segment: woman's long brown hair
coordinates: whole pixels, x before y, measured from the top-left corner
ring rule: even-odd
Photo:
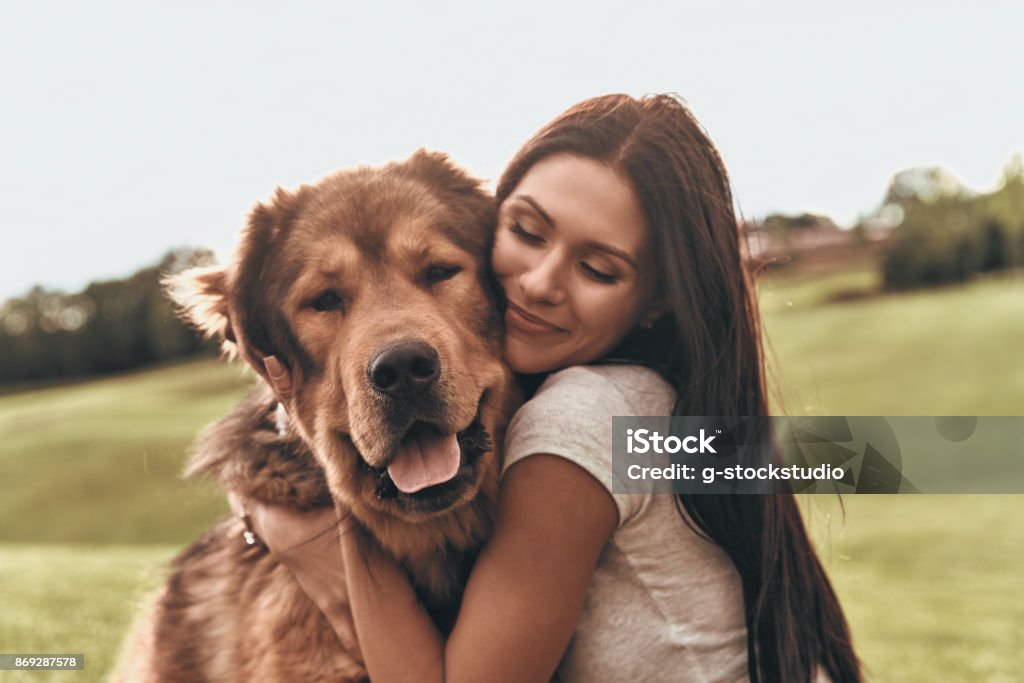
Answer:
[[[556,154],[577,155],[606,163],[630,181],[644,208],[656,255],[661,294],[669,310],[651,329],[632,332],[613,356],[653,367],[678,390],[674,414],[736,417],[769,415],[764,358],[755,288],[741,255],[739,225],[724,164],[703,128],[679,98],[665,94],[636,99],[626,95],[610,95],[582,101],[545,126],[521,148],[502,176],[497,189],[498,200],[504,202],[534,163]],[[753,683],[811,682],[820,668],[836,683],[860,683],[860,668],[842,609],[808,536],[793,494],[789,493],[753,495],[678,495],[676,501],[684,520],[724,549],[738,570],[742,584],[747,629],[749,677]]]

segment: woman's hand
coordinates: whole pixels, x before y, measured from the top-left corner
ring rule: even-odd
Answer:
[[[348,517],[332,507],[303,512],[288,507],[262,504],[255,501],[244,501],[234,493],[229,493],[229,503],[238,516],[247,515],[251,529],[260,541],[266,545],[272,556],[288,568],[310,599],[315,603],[328,619],[346,650],[362,663],[362,655],[353,623],[339,534],[350,532]]]

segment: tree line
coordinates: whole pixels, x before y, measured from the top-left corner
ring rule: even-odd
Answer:
[[[8,300],[0,311],[0,384],[113,373],[202,352],[215,353],[215,346],[202,341],[194,331],[179,320],[160,283],[163,276],[189,267],[213,263],[213,254],[207,250],[178,249],[168,253],[155,265],[141,269],[127,278],[92,283],[79,293],[71,294],[34,287],[25,296]]]
[[[914,169],[897,174],[894,178],[880,212],[895,215],[898,224],[881,264],[885,288],[896,290],[967,281],[977,275],[1024,267],[1024,156],[1017,154],[1004,166],[1000,187],[993,192],[980,194],[969,191],[942,169]]]

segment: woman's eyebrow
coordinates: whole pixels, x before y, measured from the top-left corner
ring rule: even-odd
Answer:
[[[639,270],[636,261],[626,252],[618,248],[601,242],[593,241],[586,241],[583,246],[588,249],[603,252],[623,260],[635,270]],[[530,205],[533,209],[552,229],[557,229],[555,221],[540,205],[531,195],[517,194],[514,199],[520,200]]]
[[[557,228],[555,221],[540,205],[531,195],[517,194],[515,198],[529,204],[540,217],[552,228]]]

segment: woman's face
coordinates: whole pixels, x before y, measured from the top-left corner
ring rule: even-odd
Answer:
[[[514,371],[525,373],[545,372],[596,360],[611,351],[637,324],[646,324],[658,314],[655,305],[656,281],[653,255],[643,210],[630,182],[602,163],[574,155],[559,155],[545,158],[531,167],[501,206],[493,253],[493,268],[507,296],[505,359]]]

